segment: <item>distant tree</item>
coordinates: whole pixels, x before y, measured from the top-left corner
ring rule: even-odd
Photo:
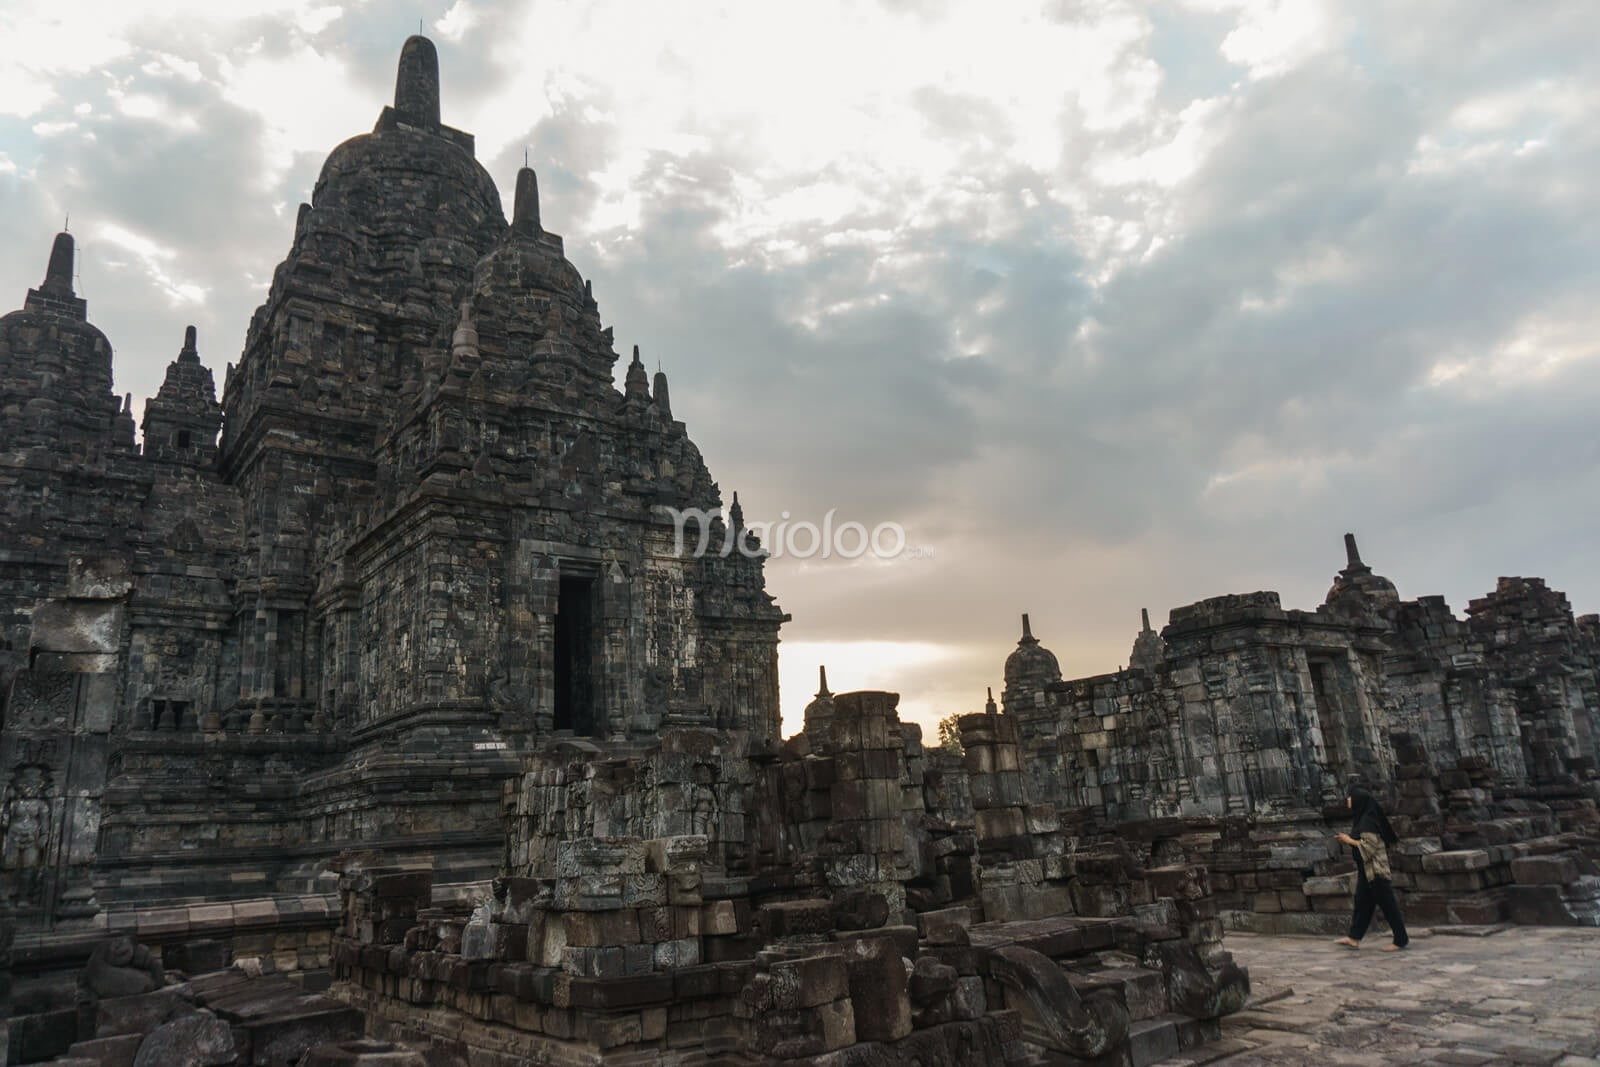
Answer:
[[[942,749],[955,755],[963,755],[964,751],[960,738],[960,732],[956,715],[951,715],[939,720],[938,727],[939,744]]]

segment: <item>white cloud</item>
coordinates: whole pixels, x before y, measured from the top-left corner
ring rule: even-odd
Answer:
[[[929,642],[908,641],[784,642],[780,659],[780,689],[783,694],[785,736],[795,733],[804,726],[803,709],[817,689],[819,666],[828,668],[830,689],[836,692],[867,689],[893,690],[920,672],[958,653],[955,649]],[[903,693],[899,708],[902,720],[922,722],[926,733],[947,711],[929,702],[923,693]]]
[[[1508,334],[1486,350],[1475,352],[1457,352],[1440,358],[1429,370],[1427,381],[1430,386],[1452,388],[1474,396],[1505,390],[1536,390],[1540,384],[1578,364],[1600,359],[1600,335],[1595,334],[1595,313],[1580,301],[1568,301],[1565,306],[1543,307],[1525,316]]]
[[[323,54],[308,46],[293,56],[269,56],[258,49],[236,61],[223,58],[219,65],[223,98],[245,110],[261,116],[267,121],[268,141],[263,147],[271,169],[262,179],[269,185],[290,166],[298,152],[325,152],[353,134],[369,127],[382,102],[363,98],[343,61],[333,56]]]
[[[198,304],[205,299],[207,288],[191,280],[183,278],[172,271],[171,264],[179,259],[177,250],[115,224],[107,223],[97,228],[97,238],[132,255],[139,270],[167,296],[171,305]],[[108,259],[107,266],[116,269],[123,264],[114,259]]]
[[[1283,73],[1333,44],[1335,25],[1332,8],[1325,0],[1189,0],[1190,6],[1203,10],[1228,12],[1238,17],[1238,23],[1223,39],[1219,52],[1228,60],[1245,67],[1252,78],[1262,78]]]
[[[452,41],[458,41],[479,22],[479,12],[466,0],[455,0],[454,4],[434,24],[434,29],[442,38]]]
[[[288,240],[290,221],[328,150],[370,127],[386,100],[400,43],[422,16],[441,47],[444,121],[477,134],[479,155],[505,189],[527,143],[540,173],[547,225],[562,234],[619,335],[665,357],[678,407],[723,486],[759,486],[818,513],[845,502],[865,519],[892,518],[939,550],[938,563],[870,572],[772,567],[770,585],[796,617],[783,644],[785,711],[798,715],[825,659],[839,688],[878,685],[901,690],[908,717],[975,709],[1008,650],[1019,600],[1054,614],[1052,645],[1072,672],[1107,669],[1125,656],[1138,608],[1310,576],[1285,602],[1319,597],[1344,528],[1391,530],[1401,558],[1466,599],[1509,557],[1521,568],[1528,514],[1566,514],[1573,487],[1596,484],[1592,448],[1553,448],[1555,435],[1592,436],[1600,204],[1592,123],[1600,82],[1568,14],[1527,5],[1444,9],[1286,0],[1072,3],[1059,21],[1035,8],[954,4],[915,13],[838,0],[807,5],[436,0],[402,19],[368,5],[295,0],[66,3],[20,0],[0,12],[0,113],[16,118],[0,159],[5,293],[34,285],[61,210],[80,220],[93,315],[118,347],[118,382],[152,393],[180,315],[210,330],[209,360],[231,356]],[[1553,580],[1589,608],[1600,602],[1600,566],[1573,547]],[[1473,540],[1443,569],[1430,545],[1461,540],[1453,515],[1474,507]],[[1550,452],[1572,465],[1515,460]]]

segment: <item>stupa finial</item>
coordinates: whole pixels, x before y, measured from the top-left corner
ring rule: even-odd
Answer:
[[[537,235],[541,230],[540,209],[537,179],[535,171],[531,167],[525,166],[518,171],[515,190],[513,220],[513,230],[520,234]]]
[[[1344,540],[1347,556],[1347,565],[1352,568],[1363,566],[1354,533],[1345,533]]]
[[[63,231],[55,237],[48,263],[46,276],[41,288],[52,293],[63,292],[72,296],[75,249],[74,240],[70,233]]]
[[[433,42],[419,33],[407,39],[403,46],[398,64],[394,102],[394,109],[415,124],[431,127],[440,126],[440,84],[438,54]]]

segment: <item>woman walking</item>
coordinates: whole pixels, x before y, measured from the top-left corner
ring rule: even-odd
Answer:
[[[1362,786],[1350,786],[1345,802],[1353,817],[1352,832],[1336,834],[1336,841],[1351,847],[1355,857],[1357,877],[1353,914],[1348,934],[1335,943],[1358,950],[1376,909],[1380,907],[1392,931],[1393,943],[1383,951],[1397,951],[1406,948],[1409,941],[1404,922],[1392,886],[1387,846],[1398,842],[1398,837],[1374,796]]]

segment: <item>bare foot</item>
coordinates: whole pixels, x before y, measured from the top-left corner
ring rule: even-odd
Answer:
[[[1333,943],[1355,950],[1359,950],[1360,946],[1360,942],[1348,937],[1341,937]]]
[[[1388,952],[1396,952],[1404,950],[1406,946],[1391,944],[1387,946],[1384,946],[1383,951]]]

